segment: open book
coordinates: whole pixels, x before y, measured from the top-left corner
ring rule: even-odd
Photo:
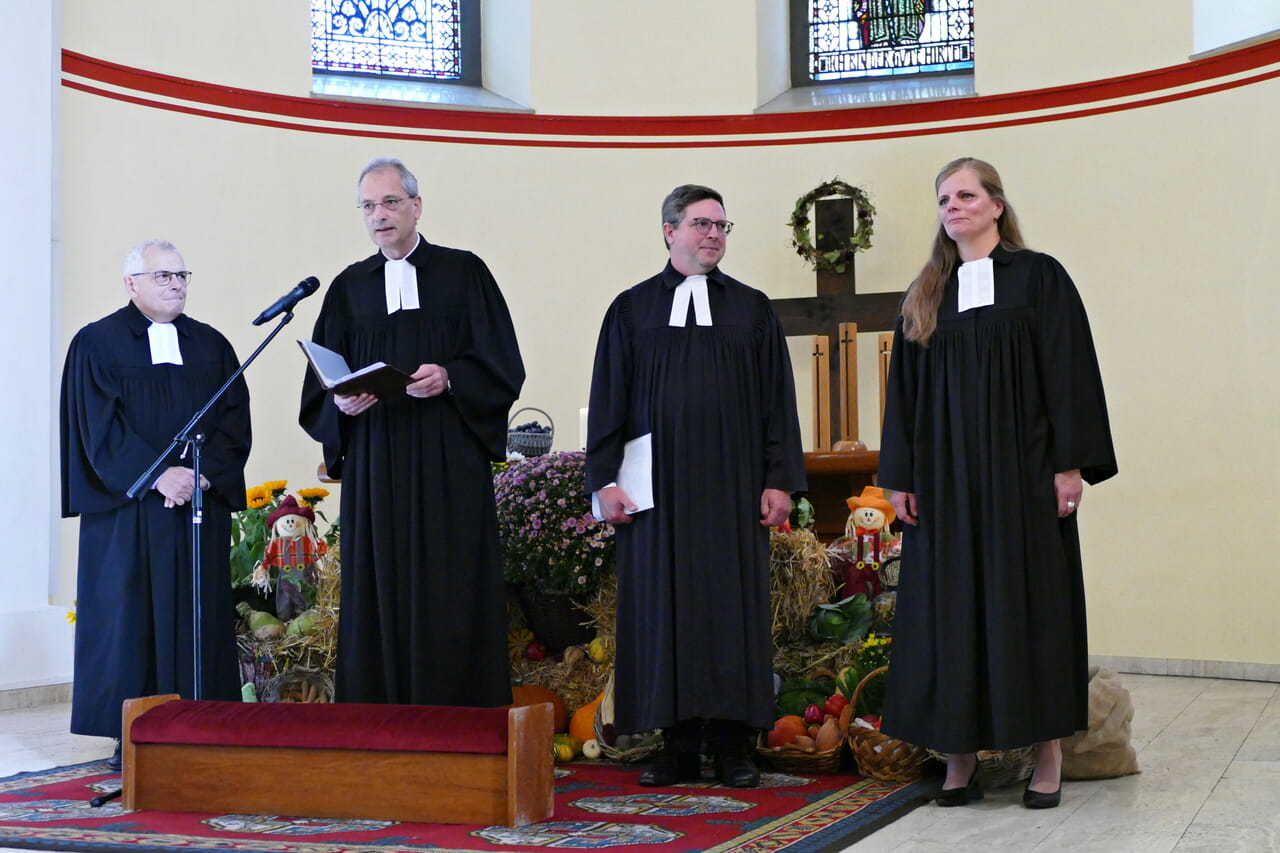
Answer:
[[[374,363],[352,372],[343,356],[311,341],[297,340],[313,371],[323,386],[337,394],[345,396],[368,392],[379,397],[386,397],[405,392],[404,388],[415,380],[411,375],[395,367],[382,362]]]

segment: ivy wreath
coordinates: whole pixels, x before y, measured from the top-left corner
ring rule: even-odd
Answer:
[[[798,254],[813,266],[815,270],[843,273],[857,252],[871,247],[875,209],[864,191],[836,178],[823,183],[797,200],[789,222],[792,229],[792,244]],[[810,209],[818,200],[834,196],[853,199],[856,211],[856,225],[852,234],[843,244],[832,250],[822,251],[815,247],[814,240],[810,235]]]

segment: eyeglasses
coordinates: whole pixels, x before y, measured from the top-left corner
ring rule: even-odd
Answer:
[[[175,277],[184,285],[188,284],[193,273],[188,270],[177,271],[157,270],[158,271],[142,272],[131,274],[133,276],[140,276],[147,275],[152,276],[154,281],[157,286],[166,286],[170,283],[171,279]]]
[[[389,197],[377,202],[371,201],[364,201],[357,206],[366,215],[370,215],[380,206],[384,208],[387,212],[394,212],[400,208],[402,204],[412,199],[405,197]]]
[[[726,235],[730,233],[734,226],[733,222],[726,220],[712,220],[703,217],[699,217],[688,220],[688,224],[700,234],[704,235],[709,234],[714,226],[719,229]]]

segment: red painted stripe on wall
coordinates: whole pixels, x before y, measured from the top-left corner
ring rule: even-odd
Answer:
[[[998,95],[931,102],[794,113],[711,116],[635,117],[515,114],[362,103],[275,94],[186,79],[126,66],[63,50],[63,86],[112,99],[209,118],[316,133],[475,144],[544,147],[646,148],[725,147],[804,144],[923,135],[1063,120],[1144,107],[1207,94],[1270,79],[1280,72],[1266,67],[1280,62],[1279,39],[1203,59],[1151,71],[1077,84]],[[500,134],[520,134],[528,138],[505,138]],[[223,111],[235,110],[258,115],[240,115]],[[155,97],[185,102],[178,105]],[[1239,79],[1214,81],[1239,75]]]

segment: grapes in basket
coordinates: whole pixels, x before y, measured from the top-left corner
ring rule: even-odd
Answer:
[[[553,431],[551,426],[543,426],[536,420],[513,427],[512,431],[523,433],[536,434],[549,434]]]

